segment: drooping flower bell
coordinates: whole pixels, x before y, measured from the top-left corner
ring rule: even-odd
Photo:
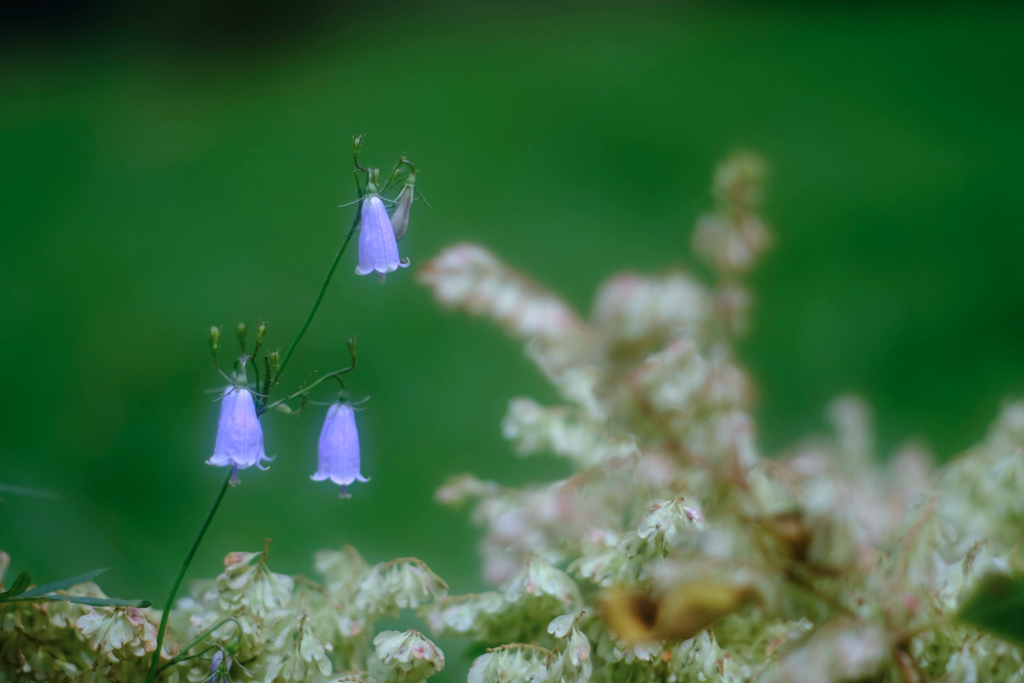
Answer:
[[[252,393],[246,387],[229,387],[223,396],[214,453],[206,462],[215,466],[231,465],[234,469],[231,483],[236,486],[239,482],[237,475],[238,470],[247,468],[255,465],[261,469],[268,469],[261,463],[272,460],[265,455],[262,428],[256,413]]]
[[[231,656],[225,654],[224,650],[219,650],[213,654],[209,671],[209,677],[203,683],[231,683],[230,672],[232,662]]]
[[[347,486],[355,481],[368,482],[360,473],[360,448],[353,408],[347,403],[336,403],[330,406],[320,437],[318,450],[319,460],[318,470],[311,478],[315,481],[322,481],[328,479],[342,486],[341,498],[349,497]]]
[[[405,180],[403,187],[398,197],[397,205],[391,217],[391,223],[396,240],[400,241],[404,236],[408,229],[411,207],[414,199],[415,189],[415,173],[410,173]]]
[[[361,204],[361,229],[359,239],[359,263],[355,270],[358,275],[365,275],[377,270],[381,282],[385,282],[386,274],[409,265],[409,259],[400,259],[394,230],[382,199],[378,196],[375,184],[371,181],[367,186],[366,195]]]

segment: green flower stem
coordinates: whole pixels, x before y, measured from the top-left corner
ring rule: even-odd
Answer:
[[[166,668],[173,665],[201,658],[212,650],[218,649],[217,645],[211,645],[197,654],[186,657],[177,659],[163,666],[158,670],[158,674]]]
[[[178,591],[190,564],[223,499],[232,477],[233,468],[229,472],[212,507],[178,573],[163,611],[157,637],[157,642],[149,672],[145,683],[152,683],[160,669],[159,660],[170,611]],[[314,318],[328,287],[332,277],[359,223],[361,213],[357,210],[351,227],[327,274],[312,308],[307,318],[282,359],[278,375],[282,372],[295,349]],[[263,397],[264,409],[268,398]]]
[[[229,617],[203,632],[190,644],[181,650],[179,655],[157,669],[157,674],[170,667],[182,662],[199,657],[215,647],[213,646],[195,655],[188,655],[189,650],[203,642],[206,638],[225,624],[233,622],[238,628],[240,638],[241,634],[241,626],[235,617]]]
[[[354,357],[349,367],[343,368],[324,375],[311,384],[300,389],[291,395],[266,406],[257,414],[271,410],[286,402],[309,393],[314,388],[323,382],[333,377],[337,377],[353,370],[355,366]]]
[[[276,374],[283,374],[285,367],[301,339],[311,323],[320,305],[335,271],[360,221],[360,212],[358,207],[351,227],[326,276],[318,295],[308,316],[292,343],[281,360],[280,369]]]
[[[159,660],[169,616],[174,600],[189,566],[223,499],[232,477],[234,468],[230,468],[211,509],[188,553],[173,585],[162,614],[157,636],[157,641],[146,683],[152,683],[156,677],[159,666]]]

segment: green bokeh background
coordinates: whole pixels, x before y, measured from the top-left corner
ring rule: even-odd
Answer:
[[[0,545],[41,581],[112,565],[102,584],[113,594],[162,600],[223,475],[202,463],[211,452],[218,408],[204,391],[220,384],[209,363],[203,326],[269,319],[271,346],[286,347],[306,314],[353,210],[335,208],[353,197],[349,143],[352,133],[366,133],[365,161],[387,167],[404,152],[421,166],[420,185],[435,208],[419,206],[403,249],[413,266],[380,283],[353,275],[354,250],[345,259],[288,373],[286,386],[346,363],[343,334],[358,334],[362,353],[350,390],[373,398],[359,418],[368,483],[340,502],[334,487],[310,482],[322,409],[264,419],[268,451],[279,456],[269,472],[248,471],[228,497],[194,563],[193,576],[215,575],[227,551],[257,549],[270,537],[275,571],[309,573],[314,550],[351,542],[372,562],[410,554],[425,560],[459,592],[480,589],[474,531],[465,517],[436,506],[432,494],[449,474],[468,470],[515,485],[561,473],[558,462],[516,459],[500,437],[499,421],[511,396],[555,397],[516,345],[487,323],[442,311],[414,280],[416,268],[455,240],[480,241],[585,312],[600,281],[621,269],[695,268],[687,246],[694,218],[707,207],[712,165],[736,147],[758,150],[774,167],[765,212],[773,223],[777,245],[757,273],[753,334],[739,352],[759,384],[759,443],[772,454],[822,425],[821,408],[835,394],[855,389],[875,404],[882,451],[920,435],[945,459],[981,437],[1003,399],[1024,389],[1024,194],[1021,190],[1024,12],[1011,6],[784,6],[696,5],[680,8],[626,5],[591,8],[395,8],[338,15],[269,45],[213,49],[111,28],[44,44],[7,41],[0,49],[0,356],[3,360],[0,482],[59,492],[61,502],[4,495]]]

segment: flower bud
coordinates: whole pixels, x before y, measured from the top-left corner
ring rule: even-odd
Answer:
[[[407,177],[398,198],[398,203],[391,217],[391,222],[396,240],[400,241],[406,233],[408,228],[411,206],[413,201],[415,190],[415,173],[410,173]]]
[[[353,140],[352,151],[354,157],[358,157],[361,151],[361,147],[364,136],[363,135],[353,136],[352,142]]]
[[[381,181],[380,170],[376,168],[370,170],[370,180],[377,188],[381,187]]]
[[[281,365],[281,353],[280,349],[276,349],[268,355],[270,367],[274,370],[275,374],[279,374]]]
[[[261,344],[265,336],[269,323],[265,321],[258,321],[257,336],[257,345]]]
[[[215,357],[219,355],[220,347],[220,329],[215,326],[211,326],[208,330],[208,335],[210,347],[212,352]]]
[[[238,336],[240,346],[244,352],[247,345],[247,325],[243,322],[239,322],[236,327],[236,331]]]
[[[348,337],[346,340],[347,347],[350,354],[351,358],[355,359],[357,355],[358,349],[358,339],[355,337]]]

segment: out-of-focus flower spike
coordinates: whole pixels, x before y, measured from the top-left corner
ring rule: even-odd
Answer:
[[[322,481],[328,479],[342,486],[341,497],[349,497],[347,486],[355,481],[368,482],[368,478],[363,477],[360,472],[360,452],[359,439],[355,421],[353,408],[348,403],[335,403],[329,408],[319,441],[319,463],[317,472],[311,477],[314,481]]]
[[[262,428],[256,413],[252,393],[246,387],[228,387],[221,401],[221,410],[214,453],[206,462],[215,466],[234,466],[232,485],[238,485],[237,471],[254,465],[262,469],[268,469],[261,463],[273,460],[265,455]]]
[[[386,274],[396,270],[400,267],[408,267],[409,263],[408,259],[400,259],[394,230],[386,209],[374,183],[370,182],[367,187],[366,194],[361,206],[361,228],[359,240],[359,263],[355,270],[356,274],[365,275],[375,271],[379,273],[380,281],[385,282]]]
[[[405,180],[397,201],[397,205],[391,217],[391,222],[396,241],[400,241],[404,236],[408,229],[411,207],[414,199],[415,189],[415,173],[410,173]]]

